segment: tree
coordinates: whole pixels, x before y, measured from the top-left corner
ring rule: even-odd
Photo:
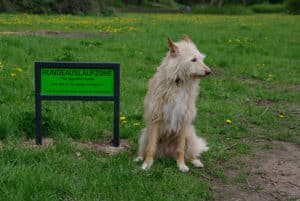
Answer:
[[[145,1],[141,0],[137,0],[137,5],[139,6],[143,5],[143,2]]]

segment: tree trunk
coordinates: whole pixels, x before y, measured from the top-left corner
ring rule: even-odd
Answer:
[[[215,0],[211,0],[210,2],[210,6],[214,6],[215,2]]]
[[[223,0],[219,0],[218,2],[218,6],[220,9],[223,5],[224,1]]]
[[[143,0],[137,0],[137,5],[139,6],[143,5]]]

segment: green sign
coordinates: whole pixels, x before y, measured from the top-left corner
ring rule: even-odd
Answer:
[[[41,145],[42,143],[42,101],[46,100],[49,101],[63,100],[78,101],[113,101],[114,105],[113,114],[114,118],[113,141],[113,146],[119,146],[119,116],[120,94],[120,64],[111,62],[42,62],[35,62],[35,100],[36,122],[36,144]]]
[[[114,69],[88,68],[62,68],[41,68],[41,95],[46,95],[79,96],[114,96]]]

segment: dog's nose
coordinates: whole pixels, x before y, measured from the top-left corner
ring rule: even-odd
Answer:
[[[206,76],[207,75],[211,74],[211,73],[210,69],[209,71],[205,71]]]

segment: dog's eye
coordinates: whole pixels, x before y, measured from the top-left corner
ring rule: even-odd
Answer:
[[[195,58],[194,58],[190,61],[195,62],[198,60]]]

